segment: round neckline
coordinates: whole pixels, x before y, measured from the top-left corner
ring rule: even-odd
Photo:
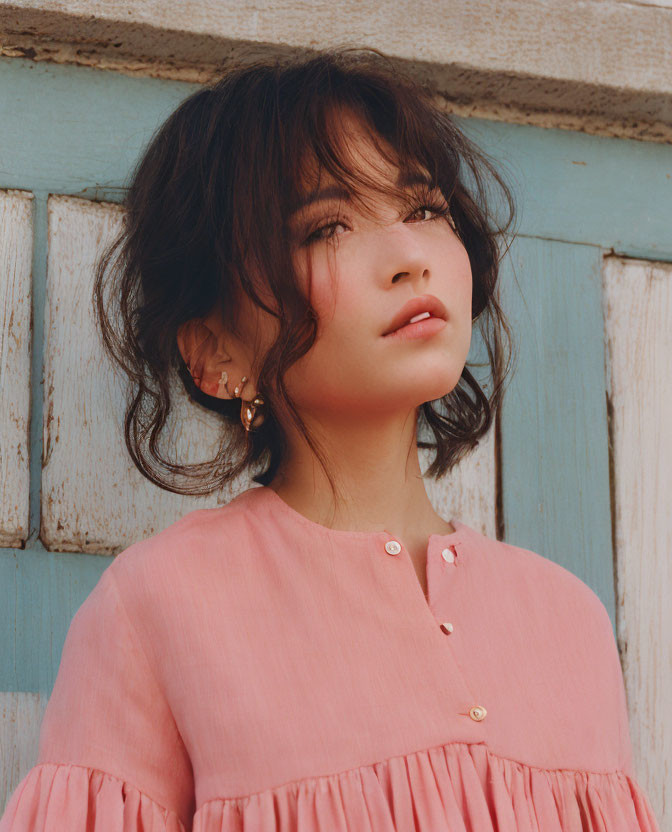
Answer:
[[[263,496],[267,501],[293,520],[305,526],[313,531],[328,535],[351,538],[367,539],[385,537],[391,539],[397,539],[394,534],[385,529],[378,531],[365,531],[333,529],[310,519],[293,508],[269,486],[259,484],[248,489],[244,494],[251,494],[258,491],[258,496]],[[428,543],[433,539],[439,539],[443,542],[452,543],[457,541],[466,527],[461,521],[454,519],[448,520],[456,531],[446,534],[432,533],[428,535]]]

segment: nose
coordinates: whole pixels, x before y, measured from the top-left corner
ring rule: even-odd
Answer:
[[[402,278],[423,278],[429,274],[429,262],[425,246],[409,226],[402,222],[403,231],[392,235],[386,242],[386,252],[389,257],[392,268],[401,269],[393,273],[392,282],[396,283]]]
[[[372,253],[377,266],[376,271],[381,282],[386,283],[391,280],[393,284],[404,278],[424,278],[430,274],[430,258],[427,251],[427,243],[417,231],[416,225],[400,220],[375,229],[372,235],[375,240],[375,249]],[[374,245],[373,238],[370,244]]]

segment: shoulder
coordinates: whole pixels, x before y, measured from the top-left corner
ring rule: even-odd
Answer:
[[[479,580],[488,587],[485,594],[492,613],[513,632],[518,631],[523,645],[542,654],[557,667],[562,667],[570,678],[580,678],[587,684],[603,691],[606,698],[618,693],[622,685],[620,660],[611,617],[604,603],[592,588],[569,569],[536,551],[480,535],[482,545],[477,548],[483,560]]]
[[[219,607],[230,607],[241,585],[241,577],[252,571],[253,555],[259,548],[255,532],[255,516],[242,500],[235,499],[221,506],[196,509],[185,514],[152,536],[136,541],[116,555],[105,571],[110,573],[127,616],[155,666],[164,660],[168,644],[187,641],[202,623],[201,619],[207,611],[214,612]],[[104,572],[102,582],[107,583]]]
[[[569,630],[582,631],[588,628],[591,632],[613,640],[613,633],[610,616],[602,600],[590,586],[571,570],[541,553],[512,543],[498,540],[471,530],[471,542],[470,555],[482,563],[481,577],[498,597],[508,604],[523,608],[538,619],[556,623],[562,628],[570,622]]]
[[[122,587],[130,583],[145,582],[157,579],[166,587],[172,580],[180,581],[186,571],[198,569],[211,557],[219,559],[233,557],[254,535],[254,524],[249,511],[244,503],[235,499],[230,502],[219,506],[195,509],[183,515],[157,533],[132,543],[115,556],[109,568],[118,582]]]

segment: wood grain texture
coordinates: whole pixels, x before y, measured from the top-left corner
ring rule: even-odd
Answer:
[[[0,692],[0,806],[4,807],[12,793],[36,762],[38,754],[39,733],[48,699],[46,695],[37,693]]]
[[[29,191],[0,191],[0,415],[0,538],[0,546],[21,548],[29,534],[29,429],[31,373],[31,284],[33,249],[32,196]]]
[[[496,538],[496,485],[495,432],[492,428],[481,441],[478,447],[466,457],[442,480],[425,479],[426,491],[437,513],[445,519],[461,521],[485,535]],[[422,449],[419,453],[422,471],[430,464],[433,454]]]
[[[604,301],[614,472],[614,518],[617,585],[617,635],[623,666],[630,715],[634,768],[649,790],[652,805],[664,829],[672,828],[672,598],[672,336],[672,265],[606,256],[604,272]]]
[[[48,228],[49,237],[45,337],[44,435],[41,540],[48,550],[115,554],[134,541],[155,534],[191,509],[213,506],[225,501],[229,492],[199,498],[183,496],[162,490],[141,476],[130,460],[123,439],[124,380],[106,358],[94,323],[91,294],[94,265],[102,249],[120,228],[123,210],[117,205],[56,196],[49,199]],[[167,425],[162,450],[172,459],[195,461],[210,459],[215,453],[218,436],[216,415],[190,401],[176,379],[173,386],[174,408]]]
[[[493,538],[498,536],[497,519],[497,454],[495,426],[493,422],[488,432],[479,442],[478,446],[466,456],[444,477],[438,480],[424,478],[426,491],[437,513],[445,519],[461,521],[482,533]],[[487,394],[491,391],[488,375],[484,370],[487,366],[487,350],[479,327],[477,323],[472,330],[472,337],[466,365]],[[426,471],[433,458],[433,451],[421,448],[418,452],[421,470]],[[420,432],[420,439],[431,441],[434,437],[425,429]]]
[[[518,208],[516,231],[522,235],[590,244],[625,255],[672,261],[672,145],[611,139],[565,130],[552,130],[473,118],[456,118],[457,125],[490,155],[512,185]],[[3,157],[8,161],[0,173],[2,186],[24,188],[39,194],[70,194],[100,201],[118,202],[128,175],[138,161],[153,132],[197,85],[138,78],[81,68],[0,59],[0,86],[13,91],[2,103]],[[42,291],[45,231],[40,227],[40,245],[35,256],[35,292]],[[21,103],[30,100],[30,109]]]
[[[602,253],[598,247],[519,237],[511,248],[502,276],[502,303],[514,329],[517,355],[514,373],[509,382],[502,412],[502,496],[505,539],[551,558],[578,576],[596,592],[614,620],[614,597],[610,505],[608,441],[606,413],[601,278]]]

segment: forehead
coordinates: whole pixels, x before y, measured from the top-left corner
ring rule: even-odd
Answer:
[[[298,201],[294,203],[291,213],[293,215],[317,203],[332,200],[350,201],[350,191],[332,180],[322,186],[318,186],[304,193]],[[431,188],[436,186],[430,175],[425,171],[420,170],[414,171],[404,170],[398,172],[394,180],[394,185],[401,188],[417,185],[421,185]]]
[[[329,113],[327,118],[330,152],[349,173],[378,181],[395,182],[400,166],[398,155],[394,147],[382,136],[374,130],[364,118],[347,109],[336,109]],[[308,192],[322,185],[329,186],[334,182],[332,174],[317,162],[314,149],[308,149],[301,166],[301,178],[300,185],[304,192]]]
[[[343,168],[347,180],[353,182],[349,187],[340,181],[327,169],[318,163],[314,149],[309,150],[304,157],[298,184],[290,206],[290,217],[316,203],[328,200],[350,200],[352,191],[361,192],[367,190],[370,184],[386,187],[404,188],[415,185],[432,187],[436,184],[426,167],[418,161],[408,162],[402,166],[393,147],[380,135],[372,135],[371,129],[363,120],[350,113],[341,116],[331,115],[333,149],[338,160],[338,167]]]

